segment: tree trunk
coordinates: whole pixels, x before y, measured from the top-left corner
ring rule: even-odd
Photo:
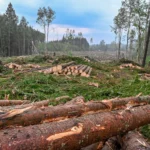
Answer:
[[[25,40],[25,28],[22,30],[24,30],[23,33],[23,55],[26,55],[25,46],[26,45]]]
[[[47,29],[47,44],[48,42],[49,30],[49,24],[48,22]]]
[[[101,150],[120,150],[120,147],[121,149],[119,142],[118,144],[118,139],[115,137],[113,137],[109,139],[105,142],[105,144]]]
[[[122,143],[122,149],[120,150],[150,150],[150,145],[147,141],[140,133],[133,131],[128,133],[123,137],[122,141],[123,145]]]
[[[126,52],[126,57],[127,59],[127,54],[129,46],[130,33],[131,23],[131,14],[132,12],[131,7],[130,5],[129,14],[129,19],[128,28],[127,35],[127,39]],[[129,55],[131,55],[130,53]]]
[[[47,107],[43,108],[39,107],[34,107],[38,105],[34,104],[32,105],[30,104],[26,105],[26,108],[25,106],[21,106],[21,108],[15,108],[14,110],[12,109],[6,113],[1,110],[3,113],[0,117],[0,128],[3,128],[12,125],[20,125],[24,126],[38,124],[47,122],[58,121],[63,119],[75,117],[93,113],[98,112],[111,111],[113,108],[113,110],[123,108],[129,108],[133,106],[137,106],[137,105],[150,103],[150,97],[139,97],[135,98],[129,97],[131,98],[125,98],[118,100],[119,99],[115,99],[99,102],[90,102],[84,103],[82,98],[78,97],[80,98],[75,98],[77,99],[76,101],[78,102],[72,102],[76,99],[74,99],[70,102],[69,102],[64,105],[60,105],[53,107]],[[42,106],[45,106],[43,102],[40,103],[44,105]],[[27,110],[26,109],[27,107],[31,108]]]
[[[104,144],[104,142],[98,142],[96,143],[95,143],[83,148],[80,149],[82,150],[102,150],[102,148]]]
[[[0,106],[5,106],[16,105],[20,105],[30,103],[30,101],[26,100],[0,100]]]
[[[32,149],[41,150],[45,150],[49,149],[54,150],[78,150],[91,144],[94,143],[105,140],[113,136],[133,130],[139,127],[150,123],[150,105],[146,105],[128,110],[126,110],[111,112],[97,113],[90,115],[88,115],[81,117],[55,122],[25,127],[21,127],[14,129],[6,129],[0,131],[0,149],[5,150],[34,150]]]
[[[149,20],[149,24],[148,31],[146,37],[144,49],[144,55],[142,63],[142,67],[145,67],[147,55],[149,43],[150,37],[150,22]]]
[[[150,19],[149,21],[150,15],[150,0],[149,1],[149,7],[147,13],[148,14],[146,20],[145,30],[145,34],[143,48],[144,54],[142,62],[142,67],[145,67],[147,53],[148,49],[147,51],[148,47],[147,45],[149,45],[149,41],[150,33],[149,34],[150,30]]]
[[[141,23],[139,19],[138,32],[138,42],[137,55],[137,63],[140,63],[140,56],[141,42]]]
[[[118,53],[118,61],[120,58],[121,45],[122,35],[121,36],[122,32],[121,34],[121,29],[119,29],[119,40]]]
[[[0,107],[0,112],[3,112],[3,114],[8,113],[10,111],[16,110],[17,109],[21,109],[31,106],[35,106],[37,107],[35,108],[40,107],[48,106],[50,101],[48,100],[43,100],[43,101],[31,103],[27,104],[29,103],[25,104],[21,105],[23,104],[19,105],[7,106]]]

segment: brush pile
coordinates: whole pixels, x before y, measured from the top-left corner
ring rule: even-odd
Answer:
[[[146,125],[150,123],[150,96],[139,97],[119,98],[114,99],[99,101],[93,101],[85,102],[84,98],[80,96],[75,98],[68,102],[62,105],[54,106],[48,106],[49,100],[33,103],[28,102],[30,101],[20,101],[17,104],[14,99],[12,102],[8,103],[8,99],[6,102],[7,106],[4,104],[5,100],[3,100],[0,110],[0,149],[3,150],[50,150],[110,150],[150,150],[150,145],[147,141],[141,134],[134,130],[142,126]]]
[[[135,69],[140,69],[141,71],[142,67],[135,65],[131,64],[133,63],[127,63],[129,64],[124,64],[120,65],[120,67],[118,68],[122,69],[126,68]]]
[[[3,66],[10,68],[11,69],[17,69],[18,70],[22,69],[22,65],[19,65],[15,63],[10,62],[12,63],[9,63]]]
[[[85,77],[90,77],[90,76],[92,69],[90,66],[79,64],[81,65],[75,65],[75,62],[73,61],[71,62],[58,65],[45,69],[38,71],[43,73],[46,74],[52,74],[59,75],[57,74],[66,75],[70,75],[77,76],[77,75]]]

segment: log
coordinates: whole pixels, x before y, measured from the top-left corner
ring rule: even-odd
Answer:
[[[121,147],[116,137],[113,137],[109,139],[105,142],[105,144],[101,150],[120,150]]]
[[[80,149],[82,150],[102,150],[104,143],[105,142],[99,142],[95,143],[83,148]]]
[[[124,137],[123,135],[122,142],[122,149],[120,150],[150,150],[150,145],[147,141],[139,132],[134,131],[127,133]]]
[[[135,97],[121,98],[116,98],[108,100],[102,100],[102,102],[106,104],[106,105],[110,107],[110,109],[119,108],[117,107],[123,108],[128,107],[128,108],[140,105],[150,104],[150,96],[139,96]]]
[[[46,69],[39,72],[43,72],[45,74],[49,74],[53,73],[53,67],[48,69]]]
[[[82,150],[120,150],[121,147],[119,142],[118,141],[117,137],[113,137],[109,139],[105,142],[104,141],[98,142],[86,147],[81,149]]]
[[[22,105],[20,105],[8,106],[0,107],[0,111],[4,113],[8,113],[6,112],[16,109],[21,109],[31,106],[36,106],[36,108],[41,107],[48,106],[50,101],[48,100],[43,100],[43,101],[31,103]]]
[[[71,98],[68,96],[63,96],[55,98],[55,102],[56,100],[57,102],[65,99],[65,100],[69,100]]]
[[[74,98],[73,99],[65,103],[65,105],[69,105],[78,104],[83,104],[85,102],[85,98],[83,96],[79,96]]]
[[[0,116],[0,127],[1,129],[8,126],[13,125],[20,125],[22,126],[33,125],[48,122],[58,121],[64,119],[81,116],[84,115],[91,114],[96,112],[100,112],[109,111],[113,109],[122,108],[121,106],[125,106],[128,102],[128,99],[127,99],[125,104],[125,99],[121,99],[123,103],[115,99],[113,104],[113,100],[110,101],[112,102],[107,103],[107,101],[105,102],[90,102],[84,103],[84,101],[85,101],[83,97],[78,97],[68,102],[64,105],[60,105],[53,107],[44,107],[46,108],[31,107],[28,111],[24,111],[24,109],[25,107],[21,109],[17,109],[9,111],[1,115]],[[139,101],[138,104],[139,105],[144,102],[144,100],[148,101],[146,96],[145,99],[143,97],[143,101]],[[149,98],[149,104],[150,102],[150,96]],[[17,112],[17,114],[16,116],[16,113],[13,112]],[[18,114],[18,111],[19,112],[21,113]],[[112,103],[111,105],[109,104]],[[30,106],[32,105],[27,105]],[[11,114],[11,118],[10,116]]]
[[[84,71],[84,72],[81,73],[81,76],[87,77],[88,73],[91,68],[91,67],[88,66]]]
[[[91,71],[92,73],[92,69],[91,67],[88,73],[87,72],[87,77],[90,77]]]
[[[83,73],[86,69],[88,66],[87,65],[83,65],[85,66],[79,70],[79,73]]]
[[[67,67],[68,66],[75,64],[75,63],[76,62],[72,61],[67,63],[61,64],[62,68],[63,69]]]
[[[97,113],[91,115],[87,115],[82,117],[75,118],[57,122],[47,123],[41,125],[37,125],[25,127],[19,127],[15,129],[6,129],[0,131],[0,150],[34,150],[32,149],[40,150],[45,150],[49,149],[54,150],[78,150],[91,144],[94,143],[105,140],[113,136],[120,134],[125,133],[139,127],[150,123],[150,105],[145,105],[147,106],[142,106],[128,110],[111,112]]]
[[[0,100],[0,106],[5,106],[18,105],[27,104],[31,102],[28,100]]]

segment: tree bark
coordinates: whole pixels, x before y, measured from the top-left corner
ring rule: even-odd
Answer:
[[[75,118],[57,122],[48,123],[44,124],[25,127],[21,127],[14,129],[6,129],[0,131],[0,149],[3,150],[34,150],[32,149],[41,150],[45,150],[49,149],[54,150],[77,150],[87,146],[94,143],[105,140],[113,136],[120,134],[125,133],[139,127],[150,123],[150,105],[148,105],[126,110],[117,111],[113,112],[97,113],[91,115],[87,115],[82,117]]]
[[[0,115],[0,128],[3,128],[12,125],[19,125],[23,126],[32,125],[49,122],[62,120],[63,119],[81,116],[84,115],[91,114],[97,112],[111,111],[113,109],[127,108],[136,105],[138,105],[150,103],[150,97],[139,97],[131,98],[133,97],[128,98],[124,98],[119,100],[118,99],[114,99],[100,102],[90,102],[84,103],[84,99],[81,98],[83,97],[78,97],[69,102],[68,102],[64,105],[60,105],[53,107],[33,107],[37,105],[27,105],[27,107],[24,107],[20,109],[14,109]],[[26,108],[30,108],[28,109],[26,111]]]
[[[150,145],[147,141],[140,133],[133,131],[128,133],[124,136],[123,135],[122,143],[123,141],[122,149],[120,150],[150,150]]]
[[[119,29],[119,39],[118,52],[118,61],[120,59],[120,55],[121,47],[122,33],[121,29]]]
[[[26,100],[0,100],[0,106],[7,106],[16,105],[20,105],[30,103],[30,101]]]
[[[150,0],[149,1],[149,5],[147,13],[148,14],[146,20],[145,31],[144,44],[143,48],[144,50],[144,56],[142,62],[142,67],[145,67],[146,59],[148,49],[150,34],[150,19],[149,21],[150,15]]]
[[[105,142],[105,144],[101,150],[120,150],[120,148],[121,148],[119,143],[118,142],[117,138],[115,137],[113,137],[109,139]]]
[[[43,101],[32,103],[20,105],[6,106],[0,107],[0,112],[4,114],[10,111],[17,109],[21,109],[31,106],[35,106],[37,107],[35,108],[40,107],[48,106],[50,101],[48,100],[43,100]]]
[[[150,37],[150,22],[149,20],[149,25],[147,34],[145,42],[144,51],[144,55],[142,63],[142,67],[145,67],[147,55],[149,43]]]
[[[104,142],[98,142],[96,143],[95,143],[83,148],[80,149],[82,150],[102,150],[102,148],[104,144]]]

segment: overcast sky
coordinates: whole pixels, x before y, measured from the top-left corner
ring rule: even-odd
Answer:
[[[46,7],[50,6],[56,13],[56,17],[54,21],[52,22],[50,31],[50,35],[49,39],[52,40],[61,39],[67,28],[73,29],[76,31],[76,35],[78,32],[82,32],[84,37],[88,38],[88,42],[92,37],[94,43],[98,43],[103,39],[108,43],[114,40],[114,35],[111,31],[110,25],[113,25],[113,19],[116,14],[117,16],[118,9],[120,8],[121,4],[121,0],[0,0],[0,12],[1,14],[5,12],[8,5],[11,2],[15,10],[17,15],[21,18],[21,16],[25,16],[30,25],[36,29],[37,29],[43,32],[42,28],[36,23],[37,13],[38,8],[41,7]],[[54,28],[56,30],[51,30]]]

